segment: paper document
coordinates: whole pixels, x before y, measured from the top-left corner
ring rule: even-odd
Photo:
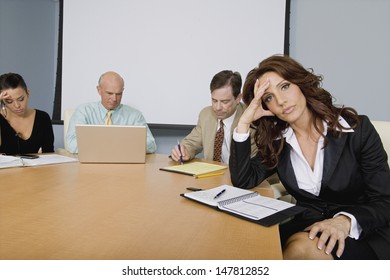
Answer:
[[[12,167],[23,166],[23,164],[20,158],[12,156],[2,155],[0,155],[0,168],[5,168]]]
[[[238,188],[227,185],[223,185],[218,187],[217,187],[207,190],[199,191],[195,192],[185,193],[184,196],[190,198],[207,205],[218,207],[218,203],[225,200],[229,200],[235,198],[240,197],[244,195],[248,195],[254,193],[253,191]],[[224,193],[216,198],[214,198],[217,194],[221,192],[222,190],[226,190]]]
[[[229,201],[224,201],[220,202],[218,208],[235,213],[246,217],[251,219],[258,220],[274,214],[281,211],[294,206],[294,205],[284,201],[272,198],[262,196],[258,194],[256,195],[248,196],[247,198],[243,198],[239,200]]]
[[[173,172],[183,174],[195,176],[211,173],[227,169],[227,165],[222,165],[212,164],[204,162],[197,162],[192,162],[179,165],[175,165],[162,168],[160,168],[160,170]]]
[[[71,157],[55,154],[39,154],[39,157],[34,159],[30,159],[22,158],[16,156],[12,156],[0,155],[0,168],[18,167],[27,166],[36,166],[54,164],[72,162],[76,162],[79,160],[76,158]]]

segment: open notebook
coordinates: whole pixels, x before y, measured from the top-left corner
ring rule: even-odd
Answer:
[[[263,196],[255,192],[249,190],[237,188],[229,185],[224,185],[207,190],[180,194],[184,197],[210,206],[219,210],[250,221],[266,226],[270,226],[283,221],[303,211],[304,208],[295,205],[284,201]]]
[[[76,125],[76,129],[78,149],[78,158],[81,163],[145,163],[146,155],[146,135],[147,131],[145,126],[133,126],[111,125]]]

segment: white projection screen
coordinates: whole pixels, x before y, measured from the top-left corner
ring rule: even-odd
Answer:
[[[284,53],[286,14],[286,0],[92,0],[64,0],[63,27],[62,95],[62,110],[74,108],[83,103],[100,100],[96,87],[99,76],[104,72],[112,70],[121,74],[125,81],[125,89],[122,102],[141,110],[149,124],[174,125],[195,125],[201,108],[212,104],[209,86],[212,76],[222,70],[228,69],[240,72],[244,81],[248,72],[267,56]]]

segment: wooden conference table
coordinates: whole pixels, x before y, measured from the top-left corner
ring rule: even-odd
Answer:
[[[0,259],[25,260],[31,259],[42,260],[140,260],[151,259],[190,260],[197,259],[208,260],[237,259],[282,259],[277,226],[265,227],[240,219],[179,196],[188,185],[206,189],[230,183],[230,176],[228,171],[223,175],[200,179],[189,176],[158,170],[172,164],[167,155],[147,155],[147,164],[82,164],[78,162],[32,167],[23,167],[0,169]]]

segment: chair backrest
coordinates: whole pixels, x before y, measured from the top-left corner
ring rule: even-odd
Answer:
[[[67,151],[67,147],[66,136],[69,124],[70,119],[74,112],[74,109],[67,109],[65,110],[64,111],[64,122],[63,126],[64,132],[64,147]]]
[[[383,145],[388,157],[388,161],[390,165],[390,121],[371,121],[381,138]]]

